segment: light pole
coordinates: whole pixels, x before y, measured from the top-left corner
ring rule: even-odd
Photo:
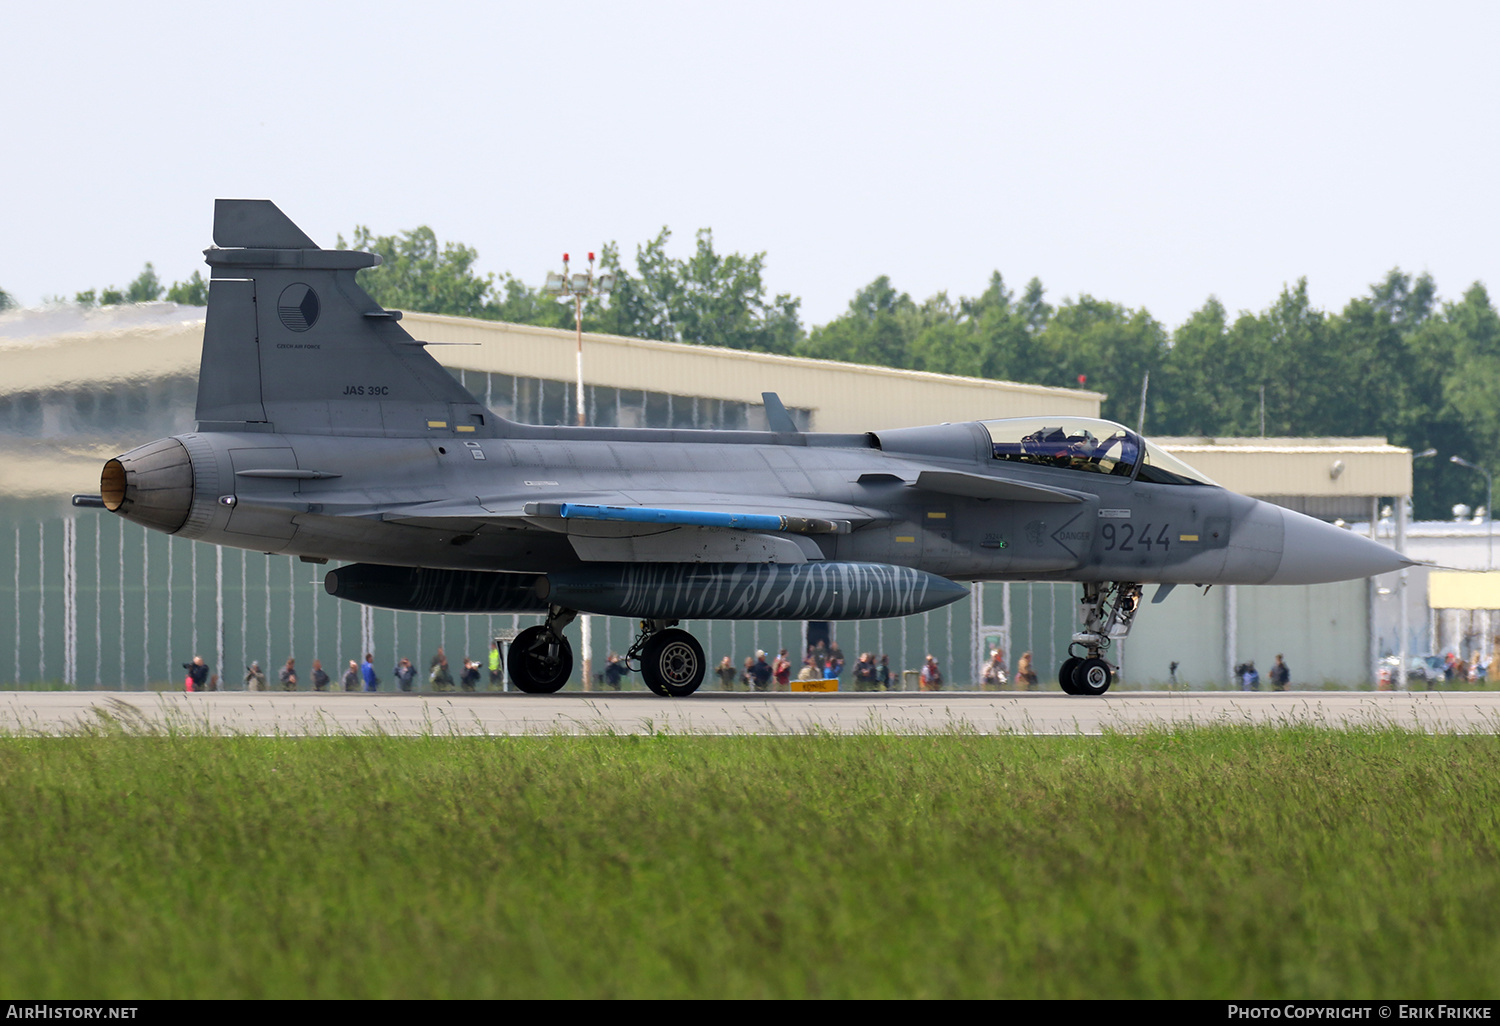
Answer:
[[[608,295],[615,285],[615,274],[606,272],[594,277],[595,253],[588,252],[588,271],[569,274],[569,254],[563,254],[563,273],[549,272],[542,291],[561,300],[572,298],[575,307],[576,347],[576,422],[579,427],[585,427],[587,419],[583,372],[582,329],[582,304],[586,297]],[[586,614],[579,617],[581,638],[581,668],[584,691],[590,691],[592,687],[592,640],[591,617]]]
[[[1398,574],[1398,632],[1399,640],[1398,653],[1397,690],[1406,691],[1409,685],[1408,677],[1410,656],[1410,615],[1408,600],[1409,570],[1404,568]],[[1406,552],[1406,530],[1411,510],[1412,496],[1399,496],[1396,527],[1396,550],[1404,556]],[[1437,449],[1429,447],[1413,455],[1413,462],[1437,456]]]
[[[1491,473],[1485,468],[1470,462],[1456,455],[1452,455],[1449,462],[1483,473],[1487,482],[1487,494],[1485,520],[1488,539],[1487,570],[1493,569],[1493,526],[1492,505],[1493,485]]]
[[[576,389],[577,425],[581,427],[586,425],[586,411],[584,395],[582,337],[582,305],[585,298],[608,295],[615,285],[615,274],[606,272],[595,278],[594,269],[595,253],[588,252],[588,271],[569,274],[569,255],[565,252],[563,259],[564,270],[561,274],[549,272],[542,291],[563,300],[571,298],[575,306],[575,322],[577,334],[577,353],[576,357],[577,375]],[[585,651],[585,664],[589,658]]]

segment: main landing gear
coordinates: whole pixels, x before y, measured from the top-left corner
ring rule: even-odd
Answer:
[[[656,694],[666,697],[683,697],[693,694],[700,686],[706,674],[706,661],[702,647],[691,634],[675,627],[677,620],[649,620],[641,622],[641,633],[625,656],[626,665],[640,672],[648,688]],[[507,667],[511,679],[522,692],[537,694],[549,694],[560,690],[567,682],[573,670],[573,651],[562,630],[578,615],[576,611],[552,606],[545,623],[522,631],[511,644]]]
[[[694,693],[702,683],[706,673],[706,661],[702,647],[690,633],[675,627],[677,620],[642,620],[641,633],[626,654],[627,666],[636,663],[646,685],[653,693],[665,697],[685,697]]]
[[[1070,695],[1103,695],[1113,683],[1114,669],[1102,656],[1114,640],[1123,640],[1128,634],[1142,594],[1142,585],[1131,583],[1085,583],[1082,604],[1083,629],[1073,635],[1069,648],[1070,657],[1059,668],[1059,682],[1063,690]]]
[[[561,632],[577,615],[576,611],[552,606],[544,624],[528,628],[517,635],[510,647],[507,668],[511,679],[522,692],[548,695],[560,690],[569,679],[573,666],[573,655],[570,643]]]

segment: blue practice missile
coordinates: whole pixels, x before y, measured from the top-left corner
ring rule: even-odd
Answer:
[[[677,525],[807,534],[826,534],[849,533],[849,523],[824,519],[781,515],[647,507],[630,507],[573,503],[526,503],[523,511],[529,516],[553,516],[566,519]]]

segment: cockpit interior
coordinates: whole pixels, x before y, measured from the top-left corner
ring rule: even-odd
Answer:
[[[990,434],[993,458],[1027,465],[1106,475],[1159,484],[1188,485],[1216,485],[1211,479],[1124,426],[1109,421],[1078,418],[1016,418],[981,422]]]

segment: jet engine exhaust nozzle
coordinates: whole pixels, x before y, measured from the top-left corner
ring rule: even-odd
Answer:
[[[169,533],[176,533],[187,520],[192,507],[194,492],[193,466],[186,448],[177,439],[165,438],[141,446],[106,462],[101,473],[101,495],[105,508],[131,521]]]

